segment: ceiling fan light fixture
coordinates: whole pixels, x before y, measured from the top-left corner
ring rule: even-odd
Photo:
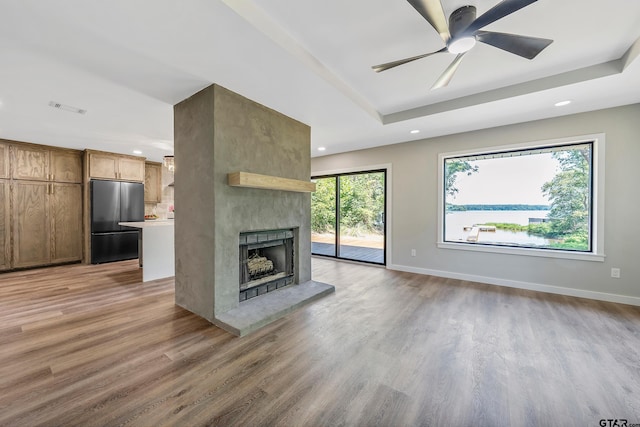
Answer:
[[[462,37],[454,40],[447,46],[447,49],[450,53],[457,54],[463,53],[468,51],[474,47],[476,43],[476,38],[473,36]]]

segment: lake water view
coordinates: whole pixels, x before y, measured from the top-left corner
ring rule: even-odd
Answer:
[[[466,242],[470,232],[463,229],[469,227],[475,224],[496,223],[510,223],[524,225],[529,225],[529,218],[545,218],[549,211],[545,210],[521,210],[503,211],[494,210],[490,211],[457,211],[446,213],[445,218],[446,232],[445,241],[455,242],[459,241]],[[503,230],[497,230],[494,232],[480,232],[477,243],[504,244],[530,246],[548,246],[551,241],[542,237],[530,235],[525,232],[515,232]]]

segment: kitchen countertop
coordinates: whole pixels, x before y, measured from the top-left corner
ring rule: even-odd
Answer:
[[[174,226],[174,220],[149,220],[141,222],[120,222],[119,225],[137,228],[157,227],[160,226]]]

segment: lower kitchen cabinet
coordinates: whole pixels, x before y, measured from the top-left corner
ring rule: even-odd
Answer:
[[[13,233],[12,268],[22,268],[71,261],[80,260],[82,256],[82,222],[81,217],[82,189],[80,184],[71,184],[25,181],[13,181],[11,197],[12,203],[12,227]]]
[[[18,268],[49,264],[50,259],[50,226],[48,194],[50,182],[14,181],[12,185],[12,204],[13,254],[12,267]]]
[[[79,261],[82,259],[82,186],[74,184],[53,183],[51,189],[50,196],[51,236],[51,263],[57,263]]]

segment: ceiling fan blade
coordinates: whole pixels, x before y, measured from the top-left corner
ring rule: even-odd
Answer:
[[[439,34],[445,43],[448,43],[450,36],[448,22],[443,10],[440,0],[407,0],[431,25]]]
[[[374,66],[372,68],[375,72],[379,72],[387,70],[419,59],[442,52],[446,52],[446,47],[438,51],[416,56],[400,60],[398,60]]]
[[[503,0],[472,22],[463,32],[467,34],[471,34],[487,25],[496,21],[508,15],[537,1],[538,0]]]
[[[483,31],[479,31],[475,34],[477,40],[528,59],[533,59],[543,50],[553,42],[553,40],[505,33]]]
[[[458,54],[454,60],[447,68],[433,85],[430,90],[432,90],[447,86],[457,69],[462,59],[466,52]]]

